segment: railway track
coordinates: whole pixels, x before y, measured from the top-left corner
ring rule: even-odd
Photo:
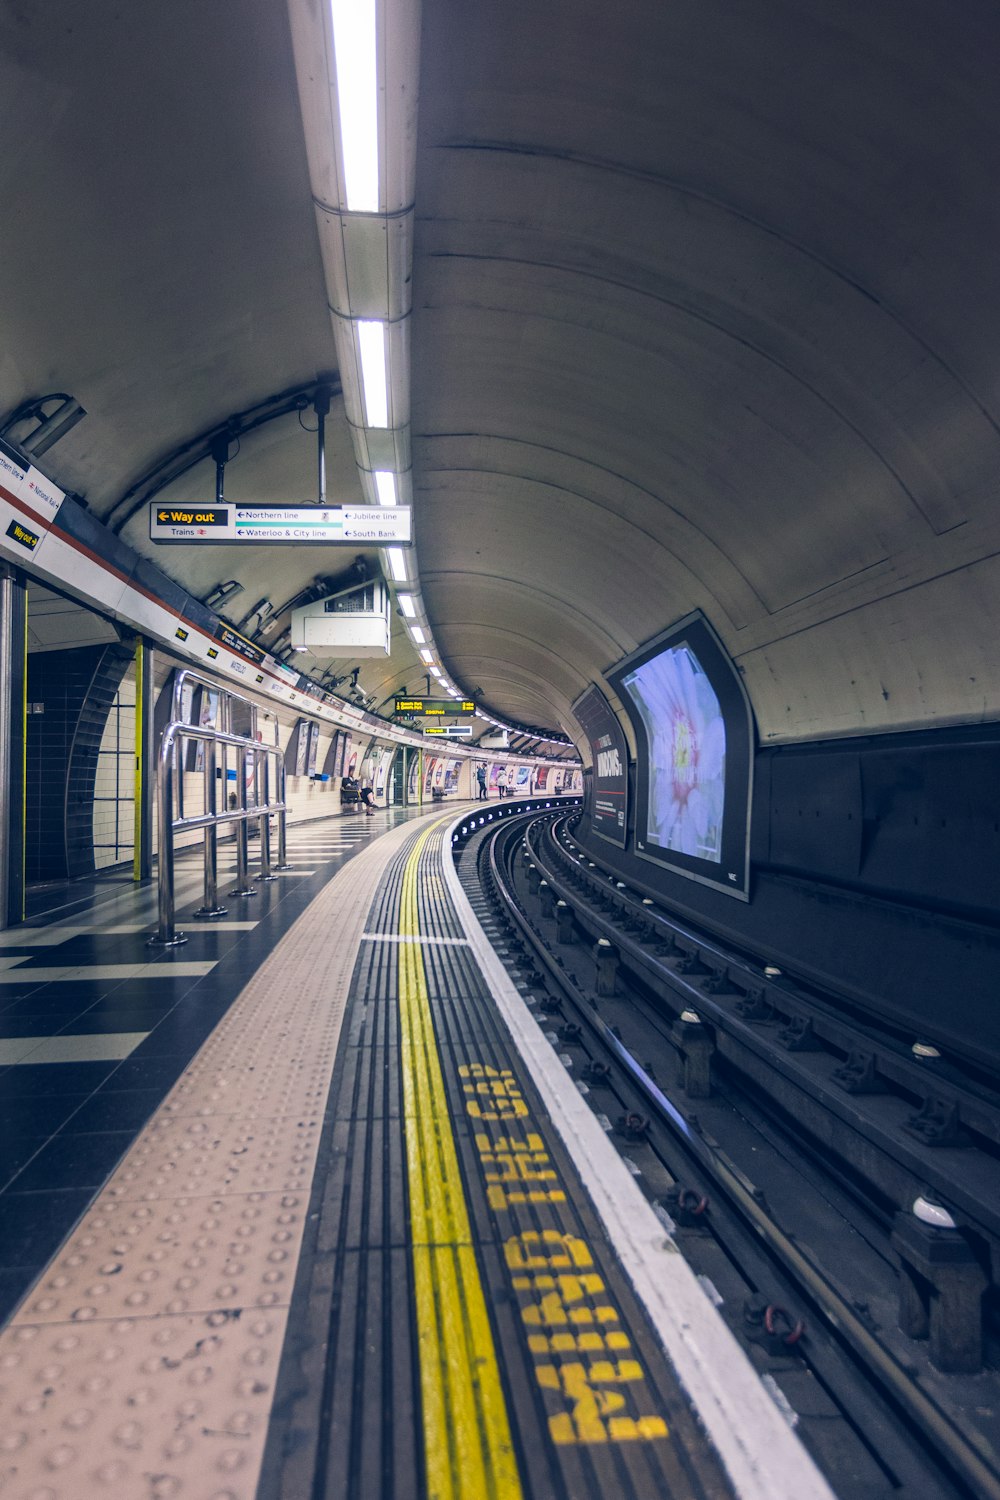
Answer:
[[[1000,1497],[1000,1463],[996,1449],[1000,1392],[991,1318],[979,1318],[980,1295],[1000,1244],[999,1112],[984,1078],[946,1058],[924,1037],[917,1051],[893,1030],[709,940],[615,879],[573,836],[572,815],[552,811],[496,821],[469,820],[455,841],[460,874],[516,984],[674,1237],[786,1413],[843,1497]],[[929,1312],[931,1340],[908,1337]],[[909,1268],[901,1303],[899,1265]]]

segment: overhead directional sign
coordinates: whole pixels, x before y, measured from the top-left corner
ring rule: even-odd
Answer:
[[[411,541],[411,509],[407,506],[396,507],[248,506],[227,504],[192,507],[151,504],[149,511],[150,538],[154,543],[183,544],[351,545],[368,544],[380,545],[407,544]]]
[[[396,697],[394,710],[395,714],[407,714],[421,716],[449,717],[470,716],[475,714],[476,708],[474,701],[455,699],[405,698]]]
[[[452,737],[471,737],[473,733],[473,726],[466,724],[457,724],[439,726],[425,726],[423,734]]]

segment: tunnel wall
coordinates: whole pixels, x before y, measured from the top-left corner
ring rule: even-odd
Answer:
[[[996,981],[1000,968],[1000,725],[978,727],[762,748],[756,752],[751,839],[751,900],[745,905],[635,856],[633,829],[624,853],[588,832],[585,839],[599,859],[686,917],[765,960],[853,995],[907,1031],[952,1037],[956,1047],[994,1065],[1000,1057],[1000,1008]]]

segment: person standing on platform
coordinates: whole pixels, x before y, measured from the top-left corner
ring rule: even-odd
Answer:
[[[480,764],[477,769],[476,775],[479,789],[479,800],[487,800],[487,781],[486,768],[484,764]]]

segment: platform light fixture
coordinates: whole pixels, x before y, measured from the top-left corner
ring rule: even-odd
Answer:
[[[344,398],[366,490],[380,506],[410,504],[410,476],[406,469],[410,390],[408,330],[413,231],[413,183],[416,149],[414,114],[419,72],[419,7],[416,0],[399,0],[384,9],[385,0],[290,0],[293,41],[307,138],[314,203],[324,233],[327,289],[344,386]],[[383,571],[392,583],[408,586],[411,609],[398,596],[405,619],[414,620],[423,613],[417,582],[418,553],[395,547],[382,550]],[[432,632],[425,625],[420,643],[434,646]],[[386,235],[392,236],[393,255],[384,259]],[[455,697],[468,696],[450,687],[446,676],[441,681]],[[259,634],[277,627],[262,619]],[[334,91],[337,111],[329,120]],[[383,247],[371,255],[371,240]]]
[[[431,664],[434,660],[433,652],[428,649],[421,649],[419,653],[421,660],[426,664]]]
[[[398,593],[397,599],[403,614],[407,618],[411,619],[415,618],[416,612],[416,607],[414,595],[406,593]]]
[[[375,471],[373,475],[379,504],[383,506],[395,506],[397,502],[396,475],[391,471]]]
[[[389,424],[387,375],[385,341],[385,326],[381,321],[359,320],[356,325],[361,366],[364,400],[367,426],[374,428],[387,428]]]
[[[410,629],[410,633],[411,637],[418,645],[422,645],[426,644],[427,638],[426,633],[421,626],[414,625]]]
[[[349,212],[375,213],[379,211],[378,102],[376,41],[376,0],[331,0],[331,7],[346,205]]]

